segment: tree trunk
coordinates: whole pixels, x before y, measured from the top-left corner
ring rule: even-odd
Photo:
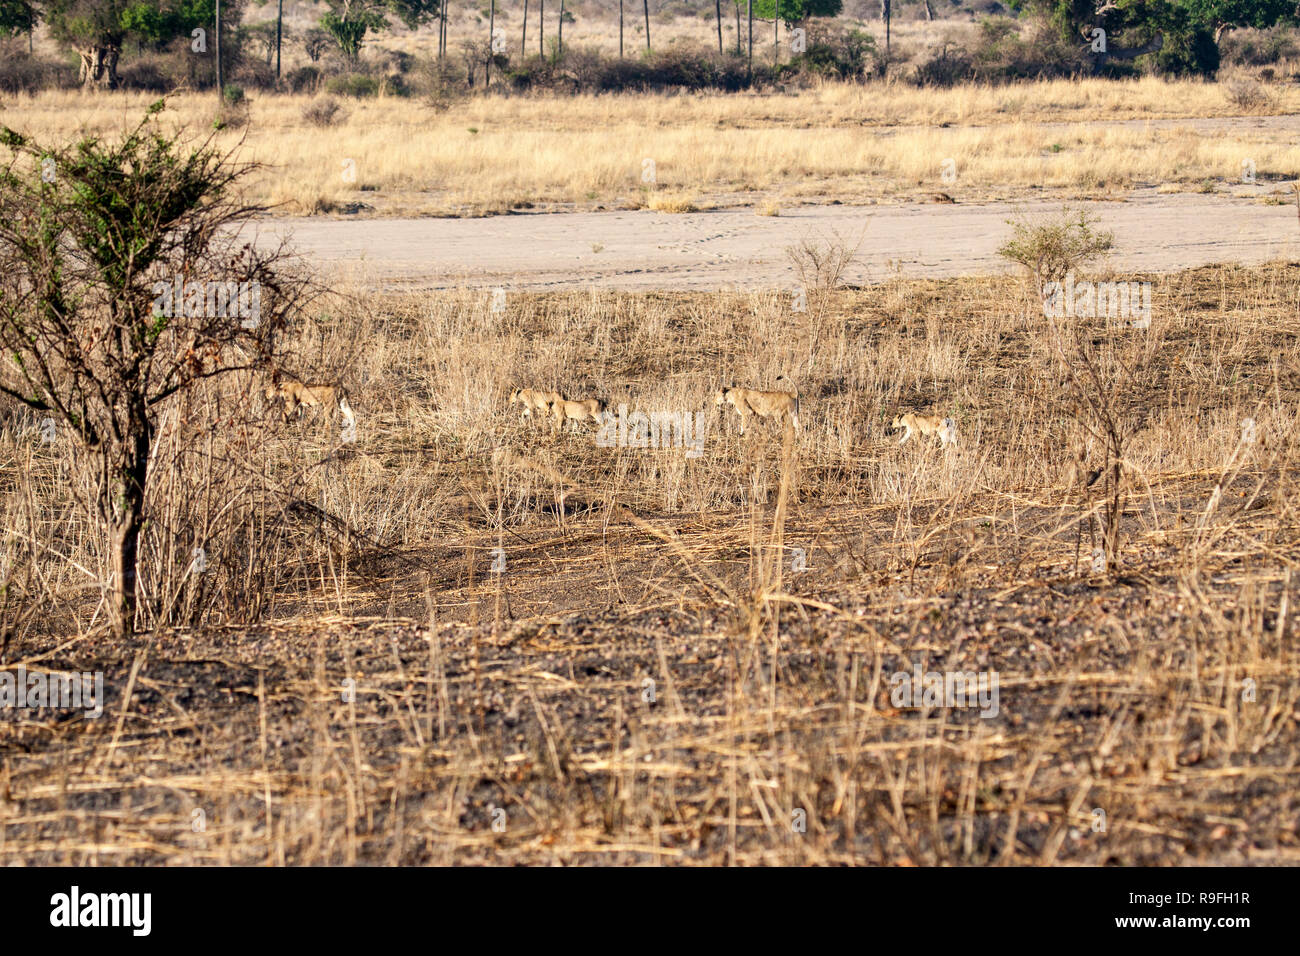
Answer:
[[[539,21],[538,25],[539,41],[539,56],[545,59],[544,42],[544,0],[539,0]]]
[[[933,21],[934,17],[930,0],[923,0],[926,21]]]
[[[282,32],[283,6],[283,0],[278,0],[276,30],[276,76],[278,81],[281,76],[281,54]]]
[[[224,99],[221,42],[221,0],[215,0],[215,21],[214,38],[216,83],[219,102]]]
[[[492,62],[495,56],[495,37],[494,33],[495,11],[495,0],[490,0],[489,36],[487,57],[485,67],[485,89],[490,88],[490,78]]]
[[[648,10],[648,0],[643,0],[643,4],[646,34],[646,44],[647,52],[651,51],[650,26]]]
[[[624,56],[624,17],[623,0],[619,0],[619,55],[621,60]]]
[[[93,45],[78,51],[80,59],[80,80],[83,88],[94,90],[113,90],[118,87],[117,66],[119,50],[115,45]]]
[[[562,60],[563,50],[563,30],[565,6],[565,0],[561,0],[560,8],[557,45],[557,61]]]
[[[752,75],[753,43],[753,21],[752,0],[747,0],[748,36],[748,69]]]
[[[110,513],[113,517],[112,533],[113,591],[110,619],[116,635],[121,639],[129,639],[134,632],[137,603],[138,541],[143,522],[147,471],[151,445],[152,430],[144,407],[132,408],[127,425],[126,447],[122,451],[115,478],[121,482],[120,498],[110,503]],[[106,490],[111,497],[116,491],[114,487]]]
[[[528,0],[524,0],[523,20],[521,46],[521,59],[526,57],[527,33]]]
[[[742,56],[742,42],[741,21],[739,3],[733,0],[736,20],[736,57]]]
[[[719,54],[723,54],[723,41],[721,21],[721,0],[715,0],[715,7],[717,30],[718,46]]]

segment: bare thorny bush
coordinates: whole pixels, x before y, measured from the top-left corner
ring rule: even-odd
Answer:
[[[855,239],[847,238],[834,229],[826,237],[807,233],[796,243],[786,248],[786,255],[798,279],[797,287],[791,291],[793,309],[808,316],[806,354],[811,359],[817,351],[820,341],[828,330],[823,328],[830,294],[841,286],[845,273],[855,260],[865,238],[866,226]]]
[[[829,236],[806,235],[786,250],[787,256],[798,277],[800,287],[809,292],[825,292],[839,287],[845,271],[855,258],[865,238],[865,231],[854,240],[847,239],[834,229]]]

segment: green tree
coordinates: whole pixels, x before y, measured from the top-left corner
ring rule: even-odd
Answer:
[[[788,25],[802,22],[813,17],[835,17],[842,11],[842,0],[753,0],[753,14],[756,18],[770,20],[776,15]]]
[[[117,65],[123,44],[130,38],[152,47],[157,47],[176,37],[189,36],[192,30],[199,27],[212,28],[215,17],[215,0],[39,0],[55,40],[78,52],[81,61],[80,76],[84,88],[114,89],[118,86]],[[234,22],[238,4],[227,1],[223,6],[223,18]]]
[[[39,12],[34,3],[27,0],[0,0],[0,35],[15,36],[24,33],[31,33],[39,19]]]
[[[1223,35],[1232,29],[1245,27],[1266,28],[1283,23],[1296,23],[1298,8],[1296,0],[1185,0],[1185,5],[1193,22],[1212,31],[1215,43],[1219,43]]]
[[[1218,43],[1226,32],[1237,27],[1266,27],[1298,21],[1296,0],[1019,0],[1011,6],[1037,13],[1057,27],[1066,38],[1077,39],[1085,38],[1094,27],[1106,30],[1108,47],[1122,34],[1144,40],[1159,39],[1149,50],[1156,53],[1157,67],[1164,72],[1212,74],[1217,70],[1219,61]],[[1112,58],[1126,59],[1124,49],[1117,46],[1118,54],[1110,54]]]
[[[91,493],[83,500],[108,537],[105,589],[114,630],[127,637],[135,628],[139,536],[146,516],[146,491],[158,418],[170,400],[204,381],[262,364],[290,308],[301,300],[302,286],[281,274],[279,251],[260,251],[239,234],[242,226],[263,209],[242,204],[234,188],[252,167],[236,164],[206,141],[192,147],[158,129],[154,118],[164,105],[159,101],[135,129],[111,144],[90,136],[68,147],[41,144],[0,125],[0,147],[8,148],[9,162],[0,165],[0,378],[0,392],[67,429],[90,478]]]
[[[389,17],[396,17],[406,26],[412,29],[434,18],[438,10],[439,0],[325,0],[330,9],[320,18],[320,25],[334,40],[345,55],[354,62],[359,56],[366,34],[389,28]]]

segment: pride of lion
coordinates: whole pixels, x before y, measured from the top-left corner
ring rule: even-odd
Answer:
[[[777,376],[774,390],[760,390],[731,385],[718,388],[713,393],[713,404],[721,408],[730,405],[739,416],[740,434],[744,435],[752,418],[790,425],[794,433],[799,431],[800,396],[797,388],[785,376]],[[579,428],[588,421],[600,427],[605,422],[607,402],[598,398],[570,399],[558,390],[524,387],[516,387],[509,394],[509,405],[520,406],[522,419],[550,418],[553,430],[558,432],[571,423]],[[348,425],[355,424],[355,413],[348,401],[347,392],[340,386],[306,383],[273,369],[270,384],[263,390],[266,399],[282,401],[284,418],[287,423],[296,411],[300,417],[304,407],[327,409],[336,405]],[[958,445],[956,421],[948,416],[905,413],[894,417],[890,427],[904,432],[899,444],[904,444],[916,433],[923,438],[937,437],[941,448]]]
[[[561,400],[560,392],[529,388],[515,388],[511,394],[509,401],[512,406],[517,404],[522,405],[522,417],[531,418],[535,412],[542,414],[549,414],[552,405]]]
[[[719,407],[731,406],[740,418],[740,434],[744,435],[752,418],[781,423],[787,422],[796,433],[800,430],[800,396],[797,388],[785,376],[778,376],[773,390],[753,389],[731,385],[718,388],[713,393],[713,404]],[[597,398],[570,401],[559,391],[518,386],[510,393],[509,404],[522,406],[521,417],[531,419],[535,415],[544,416],[549,413],[556,431],[569,422],[581,424],[589,420],[598,426],[603,425],[607,402]],[[904,413],[894,418],[890,428],[906,430],[899,444],[905,444],[913,433],[938,437],[941,447],[956,447],[958,443],[955,420],[949,417]]]

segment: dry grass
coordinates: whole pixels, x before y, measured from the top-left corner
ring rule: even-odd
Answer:
[[[701,208],[689,194],[678,192],[655,192],[650,195],[646,204],[649,209],[655,211],[678,214],[696,212]]]
[[[5,516],[6,600],[19,607],[18,580],[43,608],[8,644],[4,665],[105,671],[109,713],[98,722],[43,712],[0,722],[0,864],[554,862],[611,863],[1075,863],[1296,862],[1299,665],[1294,650],[1300,267],[1280,263],[1258,269],[1208,268],[1157,279],[1150,330],[1101,319],[1087,327],[1105,356],[1141,357],[1140,373],[1114,403],[1131,427],[1119,565],[1102,575],[1074,565],[1075,528],[1098,504],[1072,490],[1065,474],[1087,436],[1062,400],[1064,375],[1015,278],[906,282],[816,294],[800,314],[779,294],[511,295],[502,314],[483,291],[339,300],[300,331],[301,372],[345,382],[360,416],[357,442],[345,445],[327,418],[282,427],[262,407],[252,378],[165,409],[143,573],[156,628],[137,646],[114,646],[96,617],[104,547],[73,502],[76,470],[62,441],[43,446],[15,413],[0,428],[0,508]],[[646,410],[705,411],[705,452],[597,447],[589,430],[558,435],[518,422],[504,400],[516,384],[554,387]],[[890,701],[890,675],[916,666],[1000,673],[1001,711],[987,720],[964,708],[905,709]],[[707,399],[723,380],[767,388],[782,373],[800,385],[802,432],[760,427],[742,440]],[[888,421],[903,408],[953,415],[962,435],[957,452],[897,442]],[[198,581],[182,576],[195,540],[207,545],[211,569]],[[1256,442],[1241,441],[1246,417],[1257,421]]]
[[[716,205],[916,199],[940,187],[961,201],[1029,195],[1104,196],[1153,183],[1181,189],[1239,186],[1243,159],[1254,160],[1261,183],[1300,176],[1300,149],[1284,124],[1236,125],[1228,119],[1244,112],[1222,85],[1147,79],[1136,81],[1043,82],[1012,86],[919,90],[903,84],[833,85],[789,95],[478,97],[438,111],[393,96],[349,103],[347,119],[324,128],[307,119],[311,98],[260,94],[250,97],[248,126],[222,134],[220,142],[269,167],[255,180],[254,197],[294,214],[354,207],[359,201],[376,214],[482,215],[517,208],[605,208],[618,204],[645,205],[655,190],[641,181],[645,158],[656,162],[657,188]],[[64,141],[79,134],[115,132],[138,119],[152,97],[134,94],[100,96],[53,92],[0,103],[0,123],[40,137]],[[208,127],[216,110],[211,97],[179,95],[170,98],[177,122]],[[1270,112],[1280,115],[1300,111],[1300,92],[1293,84],[1272,86]],[[955,162],[956,183],[942,181],[943,163]],[[1207,117],[1203,124],[1139,122]],[[345,161],[356,175],[345,181]]]

